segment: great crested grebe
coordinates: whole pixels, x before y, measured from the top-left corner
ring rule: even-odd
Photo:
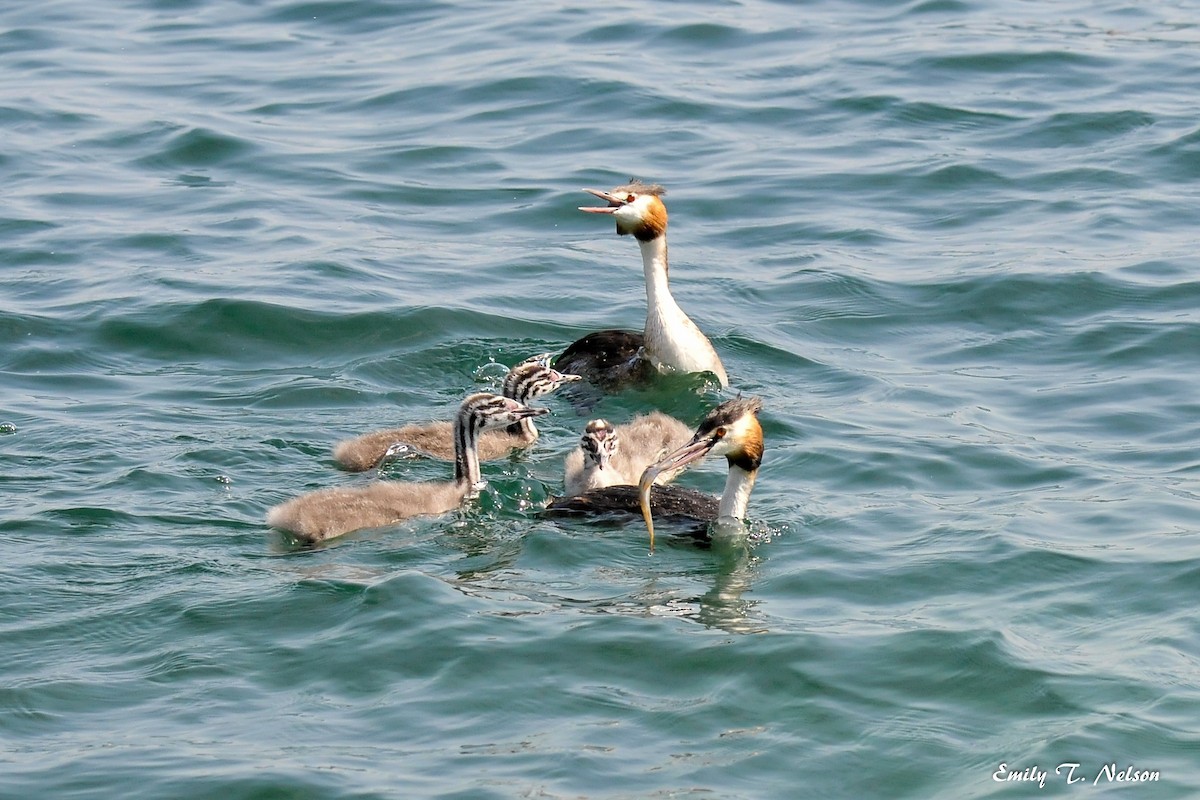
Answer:
[[[668,216],[661,197],[666,191],[660,186],[634,182],[607,192],[591,189],[583,190],[609,203],[607,207],[580,207],[583,212],[613,215],[618,235],[632,234],[638,242],[642,257],[647,299],[647,315],[643,334],[614,329],[588,334],[571,345],[555,360],[555,368],[580,375],[603,388],[614,388],[625,383],[642,381],[657,372],[714,373],[723,388],[729,385],[726,371],[708,339],[676,303],[669,289],[666,230]]]
[[[658,410],[645,415],[640,415],[627,423],[615,426],[602,419],[595,419],[587,423],[578,447],[566,457],[564,473],[564,488],[568,496],[578,495],[589,490],[615,485],[634,485],[646,468],[687,441],[691,435],[691,429],[680,421]],[[668,482],[675,476],[664,472],[658,479],[662,483]]]
[[[372,432],[340,442],[334,447],[333,456],[340,466],[349,471],[365,471],[377,466],[384,458],[402,452],[411,452],[445,460],[456,459],[452,421],[435,421]],[[522,361],[508,372],[503,383],[502,395],[525,403],[555,391],[565,383],[582,380],[580,376],[564,373],[550,367],[551,354],[542,354]],[[485,431],[478,441],[478,457],[482,462],[506,456],[514,449],[529,447],[539,436],[531,418],[525,418],[505,428]]]
[[[577,496],[554,500],[547,508],[549,513],[573,515],[623,512],[635,514],[641,512],[649,528],[651,549],[654,543],[652,515],[660,517],[679,518],[706,523],[724,518],[744,519],[748,502],[761,462],[763,447],[762,429],[757,417],[762,405],[759,398],[736,398],[722,403],[706,415],[689,441],[645,470],[637,486],[618,485],[595,489]],[[728,465],[728,475],[723,492],[719,499],[701,492],[672,485],[654,483],[662,473],[676,473],[710,454],[725,455]]]
[[[411,517],[444,513],[457,507],[475,490],[481,479],[477,446],[481,432],[502,428],[532,417],[548,413],[548,409],[528,407],[516,400],[489,393],[474,393],[463,401],[454,422],[455,479],[448,482],[411,482],[379,481],[363,486],[320,490],[305,494],[270,509],[266,519],[270,526],[288,532],[307,543],[316,543],[360,529],[384,526]]]

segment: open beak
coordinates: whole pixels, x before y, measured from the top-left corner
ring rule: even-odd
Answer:
[[[582,190],[609,203],[608,207],[579,207],[579,210],[590,213],[611,214],[626,203],[608,192],[594,189],[585,188]]]
[[[704,458],[716,444],[717,440],[706,438],[689,442],[645,469],[639,481],[639,506],[648,531],[651,553],[654,549],[654,530],[651,506],[651,493],[654,482],[662,472],[681,470],[688,465]]]

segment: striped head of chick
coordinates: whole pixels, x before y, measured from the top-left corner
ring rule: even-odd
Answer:
[[[619,449],[619,438],[615,428],[609,423],[602,419],[596,419],[588,422],[581,438],[581,448],[586,458],[596,465],[596,469],[603,470],[610,465],[613,457]]]

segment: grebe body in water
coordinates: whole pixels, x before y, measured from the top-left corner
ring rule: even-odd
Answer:
[[[528,407],[516,400],[489,393],[475,393],[464,400],[454,421],[455,479],[448,482],[413,482],[379,481],[363,486],[320,490],[305,494],[270,509],[266,519],[270,526],[287,532],[308,543],[317,543],[360,529],[384,526],[415,516],[441,514],[457,508],[475,490],[481,479],[477,446],[481,432],[507,427],[531,417],[548,413],[548,409]]]
[[[762,429],[757,417],[762,403],[758,398],[736,398],[722,403],[706,415],[689,441],[648,467],[640,477],[638,486],[620,485],[594,489],[575,496],[555,500],[547,508],[548,513],[572,515],[621,513],[642,514],[647,523],[653,549],[653,516],[707,523],[723,518],[744,519],[750,495],[758,473],[763,451]],[[674,485],[660,485],[656,482],[663,473],[677,473],[710,454],[725,455],[728,466],[728,476],[720,498]]]
[[[661,187],[636,181],[608,192],[591,189],[584,190],[609,203],[603,207],[580,207],[585,212],[613,215],[618,235],[633,235],[638,242],[642,258],[647,300],[646,322],[642,333],[619,330],[606,330],[587,335],[572,344],[555,361],[555,367],[563,371],[581,375],[603,388],[617,388],[624,384],[643,382],[656,373],[714,373],[723,388],[728,386],[727,372],[710,342],[674,300],[669,287],[666,231],[668,216],[661,197],[665,192]]]

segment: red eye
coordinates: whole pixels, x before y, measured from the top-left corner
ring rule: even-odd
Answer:
[[[625,201],[627,203],[631,203],[635,200],[637,196],[633,194],[628,194]]]
[[[715,434],[718,439],[723,439],[727,433],[727,429],[723,426],[716,429]]]

